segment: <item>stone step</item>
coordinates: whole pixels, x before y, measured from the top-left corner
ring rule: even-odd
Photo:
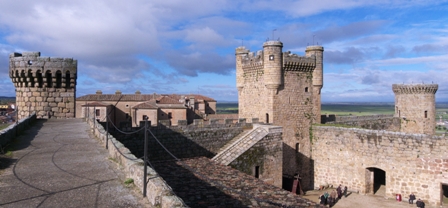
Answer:
[[[220,152],[214,157],[211,159],[213,160],[224,165],[228,165],[229,164],[250,148],[268,134],[268,130],[262,127],[253,127],[255,128],[251,130],[240,138],[236,140],[226,148]]]

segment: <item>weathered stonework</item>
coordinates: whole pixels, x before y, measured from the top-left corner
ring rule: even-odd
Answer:
[[[392,88],[395,95],[395,117],[402,118],[401,125],[401,131],[409,133],[420,133],[434,135],[436,126],[435,119],[435,94],[438,88],[438,84],[394,84]]]
[[[385,172],[385,182],[386,190],[385,197],[392,198],[398,193],[405,197],[412,193],[433,205],[440,205],[441,201],[440,194],[442,183],[448,184],[448,139],[444,136],[435,136],[378,130],[317,126],[313,126],[312,131],[313,153],[315,181],[314,185],[317,189],[319,185],[331,184],[335,186],[341,184],[346,185],[349,189],[358,191],[363,194],[373,193],[374,179],[374,171],[379,169]]]
[[[75,118],[75,112],[76,81],[77,77],[77,60],[70,58],[58,58],[40,57],[40,52],[25,52],[23,53],[14,53],[10,54],[9,67],[9,75],[16,88],[16,105],[19,113],[18,114],[19,119],[24,118],[36,111],[37,118],[48,118],[52,117],[59,118]]]
[[[306,48],[306,56],[300,56],[282,51],[283,44],[279,41],[268,41],[263,44],[263,51],[251,52],[243,47],[237,47],[236,52],[236,71],[237,87],[239,95],[239,118],[259,118],[260,122],[272,124],[283,127],[283,174],[287,177],[291,177],[297,173],[301,174],[304,189],[312,188],[312,176],[311,146],[309,139],[309,131],[311,124],[320,122],[320,90],[323,84],[323,61],[323,46],[311,46]]]

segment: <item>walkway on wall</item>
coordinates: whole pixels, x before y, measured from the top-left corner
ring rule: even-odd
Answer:
[[[138,198],[132,194],[130,189],[125,187],[119,178],[120,174],[112,161],[108,160],[107,152],[93,139],[89,135],[89,129],[88,124],[79,119],[52,119],[48,120],[40,120],[22,135],[15,139],[11,146],[13,154],[7,167],[0,167],[0,207],[141,207]]]
[[[232,140],[230,145],[229,145],[217,154],[217,155],[211,159],[226,166],[241,155],[263,138],[269,133],[269,127],[273,126],[254,125],[254,129],[248,132],[242,132],[247,133],[235,140]]]

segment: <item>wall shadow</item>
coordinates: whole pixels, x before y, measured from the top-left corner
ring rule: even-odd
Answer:
[[[173,161],[157,161],[155,162],[151,162],[153,167],[156,171],[167,183],[178,197],[182,198],[186,205],[190,207],[199,207],[197,208],[206,207],[247,207],[251,204],[248,199],[244,202],[225,193],[217,187],[204,180],[199,178],[191,171]]]
[[[17,135],[10,141],[5,145],[2,147],[2,151],[0,151],[0,170],[5,169],[9,167],[17,161],[18,160],[6,154],[11,151],[13,156],[14,153],[12,152],[16,151],[24,149],[30,146],[32,141],[38,133],[43,126],[43,124],[48,120],[44,119],[39,119],[33,122],[32,122],[30,126],[28,126],[28,129],[22,131],[18,131],[14,134]]]
[[[298,168],[294,174],[288,173],[283,172],[283,182],[282,187],[284,190],[291,191],[298,194],[300,193],[300,187],[303,192],[314,189],[314,160],[291,147],[283,143],[284,159],[286,155],[294,155],[295,162]],[[300,184],[296,190],[292,190],[294,178],[296,174],[298,174]],[[285,167],[282,168],[285,170]]]

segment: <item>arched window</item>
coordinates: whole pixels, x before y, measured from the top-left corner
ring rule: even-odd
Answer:
[[[52,76],[51,71],[46,71],[46,74],[45,75],[47,87],[50,87],[48,88],[52,87]]]
[[[36,75],[38,83],[38,87],[41,88],[43,87],[43,80],[42,73],[39,69],[36,73]]]
[[[70,88],[70,72],[68,71],[66,72],[65,81],[65,88]]]
[[[61,71],[58,70],[56,73],[56,86],[54,87],[58,88],[61,88],[62,84],[62,75]]]
[[[28,76],[27,76],[30,80],[30,87],[35,87],[35,80],[32,74],[32,70],[30,68],[28,71]]]

